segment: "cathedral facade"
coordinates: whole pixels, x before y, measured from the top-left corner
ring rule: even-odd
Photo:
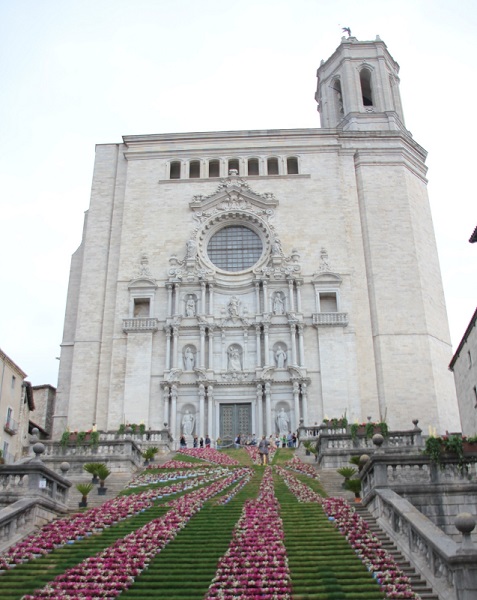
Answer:
[[[90,207],[86,215],[82,242],[72,259],[58,386],[54,431],[57,439],[66,428],[116,430],[122,423],[142,423],[153,430],[169,428],[175,440],[181,435],[231,439],[237,434],[271,435],[345,415],[349,421],[386,420],[392,429],[409,429],[413,418],[440,431],[460,429],[453,379],[447,368],[452,352],[426,185],[425,153],[405,127],[399,91],[398,66],[381,40],[362,42],[348,37],[318,69],[317,99],[322,129],[238,131],[125,136],[122,143],[97,146]]]

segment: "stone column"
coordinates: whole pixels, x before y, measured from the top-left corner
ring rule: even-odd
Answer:
[[[269,356],[269,326],[268,322],[263,324],[264,332],[264,351],[265,355],[264,360],[265,365],[263,366],[269,366],[270,359]]]
[[[265,417],[266,425],[266,434],[267,438],[272,434],[271,419],[271,385],[268,381],[265,385],[265,395],[266,413]]]
[[[223,370],[227,370],[227,358],[225,348],[226,339],[224,331],[221,331],[221,347],[222,365],[221,365]]]
[[[171,283],[167,283],[166,285],[168,300],[167,316],[170,317],[172,316],[172,285]]]
[[[263,300],[264,312],[269,314],[270,310],[269,300],[268,293],[268,285],[266,280],[263,280],[262,284],[263,288]]]
[[[214,399],[214,390],[212,385],[208,385],[207,389],[208,407],[208,416],[207,427],[208,431],[207,432],[212,439],[214,436],[214,426],[213,428],[215,408],[216,403]],[[215,439],[217,436],[215,434]]]
[[[201,282],[201,301],[200,314],[204,315],[208,314],[206,312],[206,284],[205,282]]]
[[[296,286],[297,304],[297,312],[301,313],[302,311],[301,292],[301,282],[299,281],[295,281]]]
[[[257,384],[256,388],[257,408],[257,436],[261,437],[263,434],[263,406],[262,402],[263,396],[263,389],[262,384]]]
[[[293,312],[295,311],[294,291],[294,282],[291,278],[288,282],[289,289],[289,293],[290,311]]]
[[[301,384],[302,404],[302,412],[303,424],[308,427],[308,408],[307,401],[308,403],[307,392],[307,386],[306,382]]]
[[[255,288],[255,299],[256,307],[255,311],[256,315],[261,313],[260,294],[260,284],[259,280],[254,282]]]
[[[261,334],[261,325],[255,325],[256,337],[256,365],[257,367],[261,367],[261,338],[260,340]]]
[[[243,370],[245,371],[249,367],[248,356],[248,330],[244,328],[243,341]]]
[[[172,359],[172,368],[177,368],[178,356],[178,346],[179,330],[178,326],[173,326],[173,338]]]
[[[204,429],[205,407],[205,388],[202,382],[199,386],[198,397],[199,395],[199,417],[198,432],[196,429],[196,433],[199,437],[204,436]]]
[[[164,386],[163,393],[163,422],[168,424],[168,426],[170,426],[169,415],[169,400],[170,390],[169,386]]]
[[[303,338],[304,325],[300,323],[297,326],[298,331],[299,349],[299,366],[305,366],[304,349],[304,336]]]
[[[208,368],[210,369],[214,369],[213,358],[213,350],[214,334],[213,329],[209,325],[208,330],[209,351],[208,362]]]
[[[175,315],[179,315],[180,314],[179,307],[180,287],[180,283],[175,283],[175,300],[174,313]]]
[[[171,388],[171,403],[170,426],[170,431],[173,438],[175,441],[177,438],[177,433],[176,429],[177,419],[177,402],[178,392],[177,385],[173,384]]]
[[[294,410],[295,414],[294,428],[296,431],[299,425],[300,414],[299,399],[299,395],[300,387],[298,382],[294,380],[293,385]]]
[[[295,333],[296,331],[296,327],[295,323],[290,323],[291,346],[292,356],[292,365],[296,366],[297,364],[296,342],[296,337]]]
[[[213,283],[208,283],[209,289],[209,315],[213,315],[214,313],[214,287]]]
[[[166,355],[165,366],[165,370],[169,370],[171,367],[171,355],[170,357],[171,351],[171,328],[168,326],[165,327],[166,339]]]
[[[199,328],[200,330],[200,350],[199,367],[201,368],[205,368],[205,328],[206,328],[204,324],[200,324]]]

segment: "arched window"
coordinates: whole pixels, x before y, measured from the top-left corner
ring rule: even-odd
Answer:
[[[170,179],[180,179],[181,169],[181,165],[180,161],[172,161],[170,164]]]
[[[259,162],[257,158],[249,158],[248,161],[248,175],[259,175]]]
[[[373,106],[373,100],[371,80],[371,74],[370,69],[364,68],[360,71],[360,80],[363,106]]]
[[[239,160],[237,159],[229,159],[228,164],[227,174],[230,174],[231,169],[232,170],[236,170],[238,175],[239,171]]]
[[[189,178],[199,178],[200,176],[200,161],[198,160],[194,160],[189,162]]]
[[[267,174],[270,175],[278,175],[279,173],[278,159],[274,157],[267,159]]]
[[[287,160],[287,174],[298,174],[298,159],[295,157],[288,157]]]
[[[219,160],[214,159],[209,161],[209,177],[219,177],[220,175],[220,164]]]
[[[341,119],[343,117],[344,113],[343,100],[341,84],[340,79],[337,78],[333,81],[332,86],[333,92],[333,96],[335,111],[337,119]]]

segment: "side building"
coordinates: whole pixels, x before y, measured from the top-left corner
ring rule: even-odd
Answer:
[[[426,153],[405,128],[399,90],[398,66],[380,39],[364,43],[349,37],[318,70],[317,100],[323,129],[236,131],[125,136],[122,143],[97,146],[90,207],[85,218],[83,239],[72,260],[54,420],[54,437],[58,440],[65,428],[115,430],[123,423],[144,423],[148,429],[168,427],[176,440],[181,434],[230,439],[237,434],[270,435],[346,414],[349,421],[386,420],[392,429],[408,428],[412,419],[441,430],[460,428],[453,378],[448,369],[451,345],[426,184]]]

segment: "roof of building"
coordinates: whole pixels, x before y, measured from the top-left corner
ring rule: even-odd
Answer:
[[[470,243],[473,243],[477,242],[477,225],[473,232],[469,240]]]
[[[460,354],[460,353],[468,338],[472,329],[476,326],[477,320],[477,307],[468,325],[463,337],[460,342],[458,347],[449,365],[449,369],[452,371],[455,364]]]

